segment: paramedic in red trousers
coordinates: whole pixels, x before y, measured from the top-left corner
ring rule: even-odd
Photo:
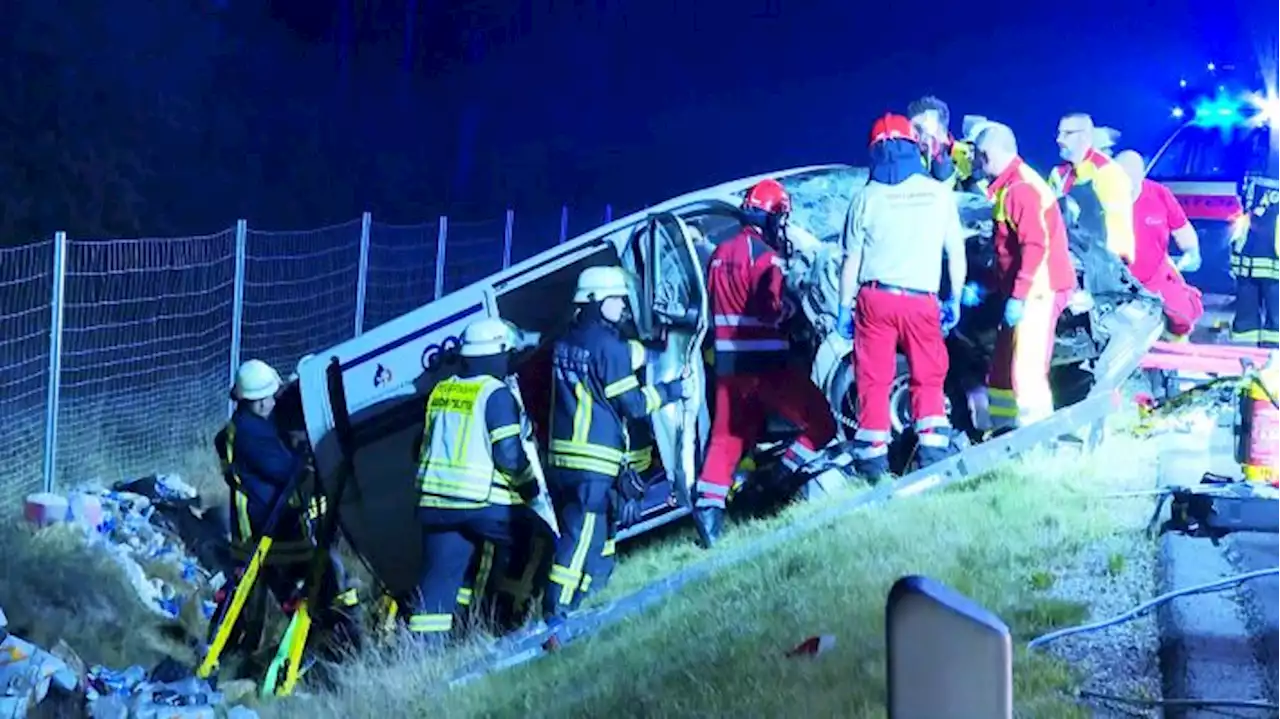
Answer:
[[[711,548],[721,531],[734,471],[746,451],[753,447],[769,414],[778,414],[801,430],[798,446],[794,444],[783,458],[784,465],[793,472],[814,458],[813,451],[828,444],[835,436],[835,423],[826,399],[804,371],[789,366],[790,343],[782,324],[795,309],[784,297],[782,262],[776,251],[786,243],[785,226],[791,207],[791,198],[779,182],[769,178],[750,188],[743,201],[744,226],[736,236],[718,245],[712,254],[707,280],[713,319],[715,390],[711,435],[702,472],[698,482],[694,516],[701,546]]]
[[[987,189],[993,206],[996,290],[1007,297],[988,380],[988,398],[994,433],[1002,432],[1043,419],[1055,409],[1048,377],[1058,320],[1077,284],[1074,268],[1069,255],[1065,225],[1055,191],[1018,156],[1016,139],[1010,127],[994,122],[980,133],[975,146],[981,171],[994,178]]]
[[[944,337],[959,317],[958,291],[944,308],[939,303],[940,268],[945,254],[950,287],[964,287],[966,262],[964,239],[954,194],[948,184],[928,176],[919,161],[915,129],[906,117],[888,114],[874,123],[870,140],[870,179],[865,188],[854,196],[847,215],[843,241],[845,255],[840,278],[839,332],[854,341],[854,369],[858,400],[857,430],[853,442],[854,470],[868,481],[877,482],[889,475],[888,452],[891,435],[890,388],[896,374],[897,352],[900,347],[909,363],[911,404],[918,441],[917,458],[922,466],[944,458],[951,442],[943,386],[950,363]]]
[[[1187,283],[1181,273],[1197,271],[1201,263],[1197,233],[1173,193],[1165,186],[1146,178],[1144,158],[1136,152],[1127,149],[1116,156],[1115,160],[1129,176],[1132,182],[1135,246],[1135,258],[1129,269],[1145,288],[1162,297],[1168,338],[1178,342],[1186,340],[1203,314],[1204,310],[1200,291]],[[1170,236],[1182,253],[1176,263],[1169,256]]]

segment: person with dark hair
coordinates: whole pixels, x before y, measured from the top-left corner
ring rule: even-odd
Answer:
[[[935,96],[928,95],[911,102],[908,106],[907,114],[916,132],[925,168],[932,177],[951,186],[965,178],[958,177],[957,164],[952,156],[956,141],[949,131],[950,111],[947,103]]]

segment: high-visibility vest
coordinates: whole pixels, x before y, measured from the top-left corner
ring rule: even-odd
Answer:
[[[491,376],[464,378],[453,376],[438,383],[431,393],[427,403],[423,445],[425,449],[419,464],[420,507],[443,508],[478,508],[488,504],[515,505],[524,503],[510,478],[496,468],[492,455],[492,443],[505,438],[506,428],[495,428],[492,437],[485,419],[487,401],[492,394],[506,385]]]

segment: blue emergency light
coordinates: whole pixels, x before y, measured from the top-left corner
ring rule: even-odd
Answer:
[[[1183,100],[1171,109],[1170,115],[1173,119],[1227,132],[1240,127],[1256,127],[1264,125],[1273,125],[1280,116],[1280,100],[1274,92],[1250,92],[1240,80],[1231,78],[1233,66],[1220,66],[1210,61],[1206,67],[1210,76],[1205,83],[1189,83],[1186,78],[1178,80]],[[1210,83],[1214,87],[1210,90],[1203,85]]]

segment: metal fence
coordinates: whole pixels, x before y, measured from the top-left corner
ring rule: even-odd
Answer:
[[[156,472],[206,472],[216,464],[210,439],[227,419],[229,381],[240,359],[262,358],[286,375],[302,356],[338,343],[609,220],[610,208],[572,228],[567,207],[557,217],[535,218],[519,227],[514,211],[488,222],[450,221],[447,217],[415,226],[376,223],[369,213],[351,222],[308,231],[271,232],[252,229],[243,219],[227,230],[207,236],[113,240],[75,239],[58,232],[53,239],[0,250],[0,441],[6,460],[0,479],[0,504],[11,505],[32,492],[98,479],[106,483]]]

